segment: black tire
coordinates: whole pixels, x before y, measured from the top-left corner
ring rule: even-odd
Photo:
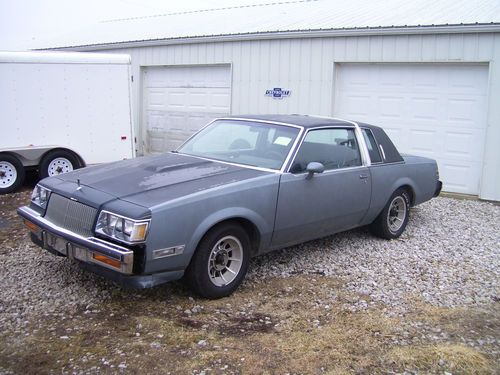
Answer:
[[[23,184],[25,177],[25,171],[23,166],[20,160],[16,157],[12,155],[8,154],[0,154],[0,194],[5,194],[10,193],[15,191]]]
[[[186,271],[184,279],[193,291],[203,297],[210,299],[222,298],[231,294],[236,290],[243,280],[246,274],[248,267],[250,255],[250,240],[248,235],[242,227],[234,223],[227,223],[216,226],[207,233],[200,242]],[[226,264],[226,270],[218,271],[213,267],[223,267],[224,261],[224,254],[218,254],[213,257],[217,244],[222,245],[218,251],[229,249],[224,245],[230,241],[236,246],[231,248],[236,249],[238,241],[241,246],[241,262],[238,271],[234,274],[229,272],[227,268],[237,269],[238,262],[225,260]],[[225,274],[227,278],[235,277],[225,285],[216,285],[217,280],[221,281]],[[236,258],[236,250],[227,252],[234,254],[227,256]],[[216,263],[219,255],[221,255],[220,264]],[[218,272],[222,276],[217,277]],[[213,275],[210,271],[214,271]]]
[[[386,205],[380,214],[370,226],[370,229],[373,234],[384,239],[394,239],[399,237],[404,231],[409,220],[410,206],[410,197],[408,192],[404,188],[400,188],[394,192]],[[399,208],[405,212],[400,214],[401,212]]]
[[[54,175],[55,175],[71,171],[67,169],[74,170],[80,168],[80,164],[78,159],[75,154],[69,151],[65,150],[55,150],[49,152],[43,157],[41,162],[39,166],[39,175],[41,179]],[[57,159],[62,159],[61,164],[59,165],[50,164]]]

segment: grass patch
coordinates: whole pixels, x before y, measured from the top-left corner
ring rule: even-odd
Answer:
[[[490,374],[494,372],[494,368],[492,362],[475,349],[461,345],[451,344],[453,345],[435,345],[415,347],[395,348],[391,350],[386,356],[386,360],[392,365],[401,370],[420,371],[429,371],[435,373],[446,370],[452,372],[467,374]]]

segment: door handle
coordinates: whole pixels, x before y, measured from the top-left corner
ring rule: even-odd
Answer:
[[[360,174],[359,177],[361,179],[367,179],[369,177],[368,174]]]

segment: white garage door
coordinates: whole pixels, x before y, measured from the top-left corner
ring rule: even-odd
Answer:
[[[230,66],[226,65],[220,66],[148,67],[143,71],[143,111],[142,124],[146,126],[146,153],[158,153],[175,149],[192,134],[213,119],[230,113],[231,91],[231,83]]]
[[[488,65],[448,64],[338,64],[334,110],[335,116],[383,126],[401,152],[430,157],[437,160],[444,185],[443,190],[453,192],[472,194],[478,194],[481,174],[486,125]]]

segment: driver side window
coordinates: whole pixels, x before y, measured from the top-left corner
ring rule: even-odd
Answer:
[[[309,162],[318,162],[324,165],[325,170],[330,170],[358,166],[362,165],[359,149],[353,128],[332,128],[324,129],[312,130],[308,132],[296,156],[290,172],[293,173],[304,173]]]

